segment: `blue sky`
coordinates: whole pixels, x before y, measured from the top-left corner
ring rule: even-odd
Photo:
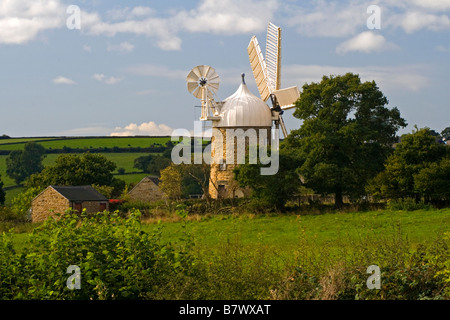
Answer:
[[[249,64],[246,48],[252,35],[256,35],[264,52],[267,23],[271,21],[282,28],[282,87],[320,81],[322,75],[358,73],[364,81],[374,79],[389,101],[389,106],[398,107],[409,125],[399,133],[410,132],[414,126],[429,127],[439,132],[450,125],[450,88],[448,79],[450,72],[450,0],[349,1],[215,0],[118,1],[112,0],[77,1],[53,0],[1,0],[0,6],[0,133],[15,137],[34,136],[147,135],[168,135],[176,128],[192,129],[199,116],[198,101],[186,89],[185,77],[194,66],[205,64],[214,67],[221,78],[221,86],[217,95],[219,100],[230,96],[239,86],[241,72],[246,73],[247,84],[254,94],[258,95]],[[372,14],[366,10],[371,4],[380,7],[380,29],[368,29],[367,20]],[[66,10],[72,5],[80,7],[80,29],[69,29],[66,24],[72,13]],[[302,122],[292,116],[292,111],[287,111],[284,117],[288,130],[298,128]]]

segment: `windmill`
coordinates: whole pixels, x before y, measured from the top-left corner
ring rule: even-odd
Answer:
[[[200,120],[204,121],[211,120],[216,120],[221,102],[217,102],[214,100],[214,96],[217,92],[219,88],[220,79],[214,68],[206,65],[200,65],[193,68],[188,75],[186,79],[188,91],[193,94],[196,98],[201,99],[201,115]]]
[[[253,74],[262,100],[266,102],[270,99],[272,103],[272,112],[276,129],[280,127],[285,138],[288,134],[282,116],[283,112],[294,107],[295,101],[299,98],[300,94],[299,90],[297,86],[281,89],[281,28],[269,22],[267,31],[266,50],[266,55],[265,60],[261,50],[256,36],[252,37],[248,46],[247,50]]]

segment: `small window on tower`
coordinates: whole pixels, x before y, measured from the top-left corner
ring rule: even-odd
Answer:
[[[223,163],[219,164],[219,170],[222,171],[226,171],[226,163]]]

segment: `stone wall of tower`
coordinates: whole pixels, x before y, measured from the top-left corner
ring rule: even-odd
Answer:
[[[211,149],[211,167],[209,189],[209,193],[212,199],[223,198],[229,198],[249,196],[250,188],[240,188],[238,184],[234,179],[234,175],[233,171],[235,167],[244,162],[248,164],[248,159],[245,158],[251,145],[258,145],[260,137],[263,138],[267,137],[267,144],[270,145],[271,131],[271,127],[239,128],[221,128],[213,126],[212,130]],[[238,138],[232,139],[233,135]]]

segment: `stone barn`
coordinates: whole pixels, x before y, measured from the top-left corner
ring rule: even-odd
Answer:
[[[158,200],[163,199],[165,195],[160,189],[158,185],[159,185],[159,178],[155,176],[147,176],[141,180],[128,194],[130,200],[133,201],[146,202],[150,202]]]
[[[31,216],[32,222],[38,222],[46,220],[50,216],[56,213],[64,213],[66,210],[71,209],[80,212],[85,208],[87,213],[92,213],[101,212],[105,210],[109,210],[109,203],[107,198],[101,194],[91,186],[49,186],[42,192],[32,200],[31,207]]]

